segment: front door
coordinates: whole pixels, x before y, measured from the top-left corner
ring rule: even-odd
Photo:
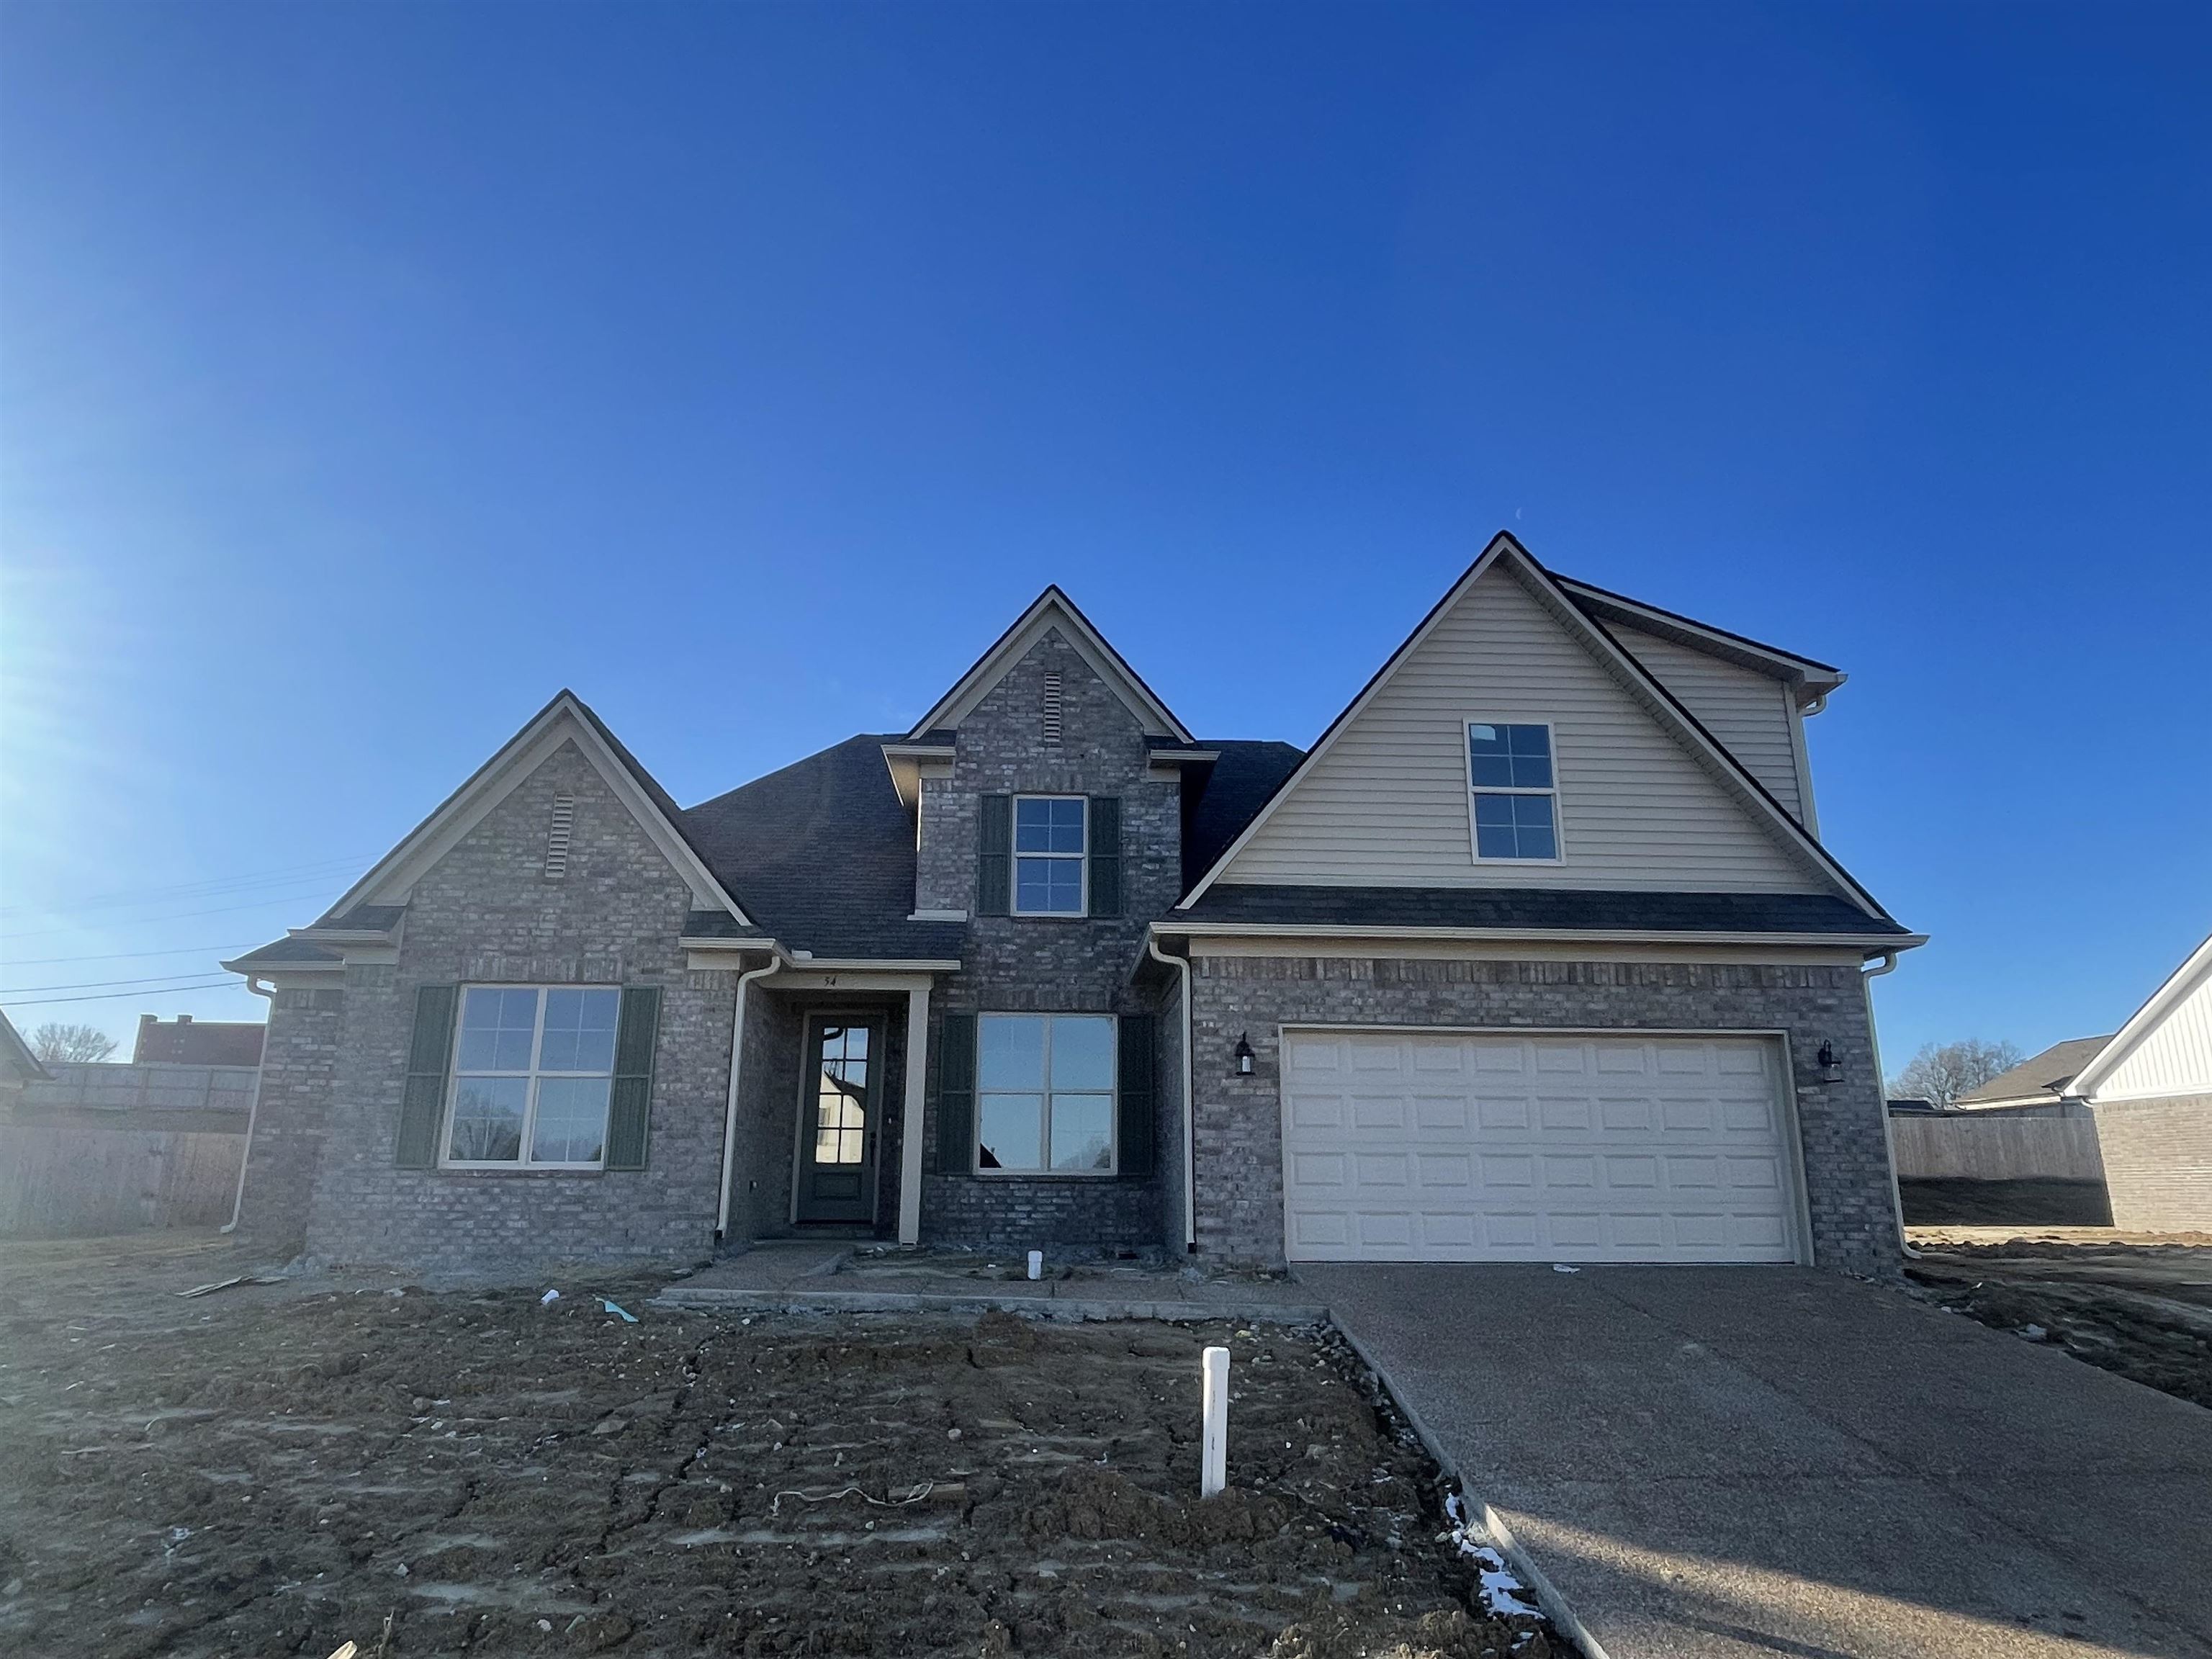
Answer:
[[[881,1025],[874,1021],[817,1015],[808,1019],[799,1109],[799,1170],[796,1219],[799,1222],[871,1223],[874,1216]]]

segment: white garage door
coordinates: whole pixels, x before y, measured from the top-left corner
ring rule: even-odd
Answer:
[[[1290,1260],[1691,1261],[1790,1261],[1797,1259],[1798,1202],[1780,1103],[1778,1052],[1765,1039],[1291,1030],[1285,1032],[1284,1115],[1286,1249]]]

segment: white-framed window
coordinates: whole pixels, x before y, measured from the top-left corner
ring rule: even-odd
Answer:
[[[1116,1021],[1111,1015],[985,1014],[977,1016],[977,1170],[985,1174],[1112,1175],[1115,1168]]]
[[[1012,915],[1083,916],[1087,911],[1087,799],[1081,796],[1016,796],[1012,804]]]
[[[1473,854],[1477,861],[1559,862],[1561,859],[1558,793],[1553,727],[1549,722],[1468,721],[1467,726]]]
[[[454,1079],[441,1162],[451,1167],[599,1169],[604,1163],[621,992],[612,988],[471,986],[462,989],[454,1057]]]

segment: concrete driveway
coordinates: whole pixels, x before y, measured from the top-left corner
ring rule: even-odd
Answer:
[[[1361,1267],[1297,1269],[1381,1370],[1477,1504],[1489,1504],[1609,1659],[1788,1655],[1794,1659],[1966,1659],[1966,1656],[2212,1655],[2212,1413],[1894,1292],[1826,1273],[1790,1268]]]

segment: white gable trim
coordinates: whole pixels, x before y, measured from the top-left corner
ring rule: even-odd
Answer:
[[[1874,917],[1887,920],[1887,913],[1692,715],[1663,684],[1563,592],[1556,580],[1509,533],[1501,531],[1329,727],[1292,774],[1176,908],[1187,910],[1212,886],[1480,577],[1503,562],[1571,636],[1578,639],[1683,746],[1765,826],[1774,839]]]
[[[573,694],[564,690],[340,898],[328,914],[337,918],[360,904],[406,903],[416,882],[541,765],[565,744],[573,743],[689,886],[698,908],[726,911],[747,926],[750,920],[638,781],[626,762],[603,736],[596,720]]]
[[[1054,627],[1105,684],[1121,699],[1149,736],[1172,737],[1187,744],[1195,744],[1195,738],[1056,585],[1048,586],[910,732],[910,740],[936,729],[957,727],[1044,635]]]
[[[2097,1086],[2115,1070],[2149,1036],[2207,975],[2212,975],[2212,936],[2208,938],[2074,1078],[2063,1092],[2078,1099],[2092,1097]]]

